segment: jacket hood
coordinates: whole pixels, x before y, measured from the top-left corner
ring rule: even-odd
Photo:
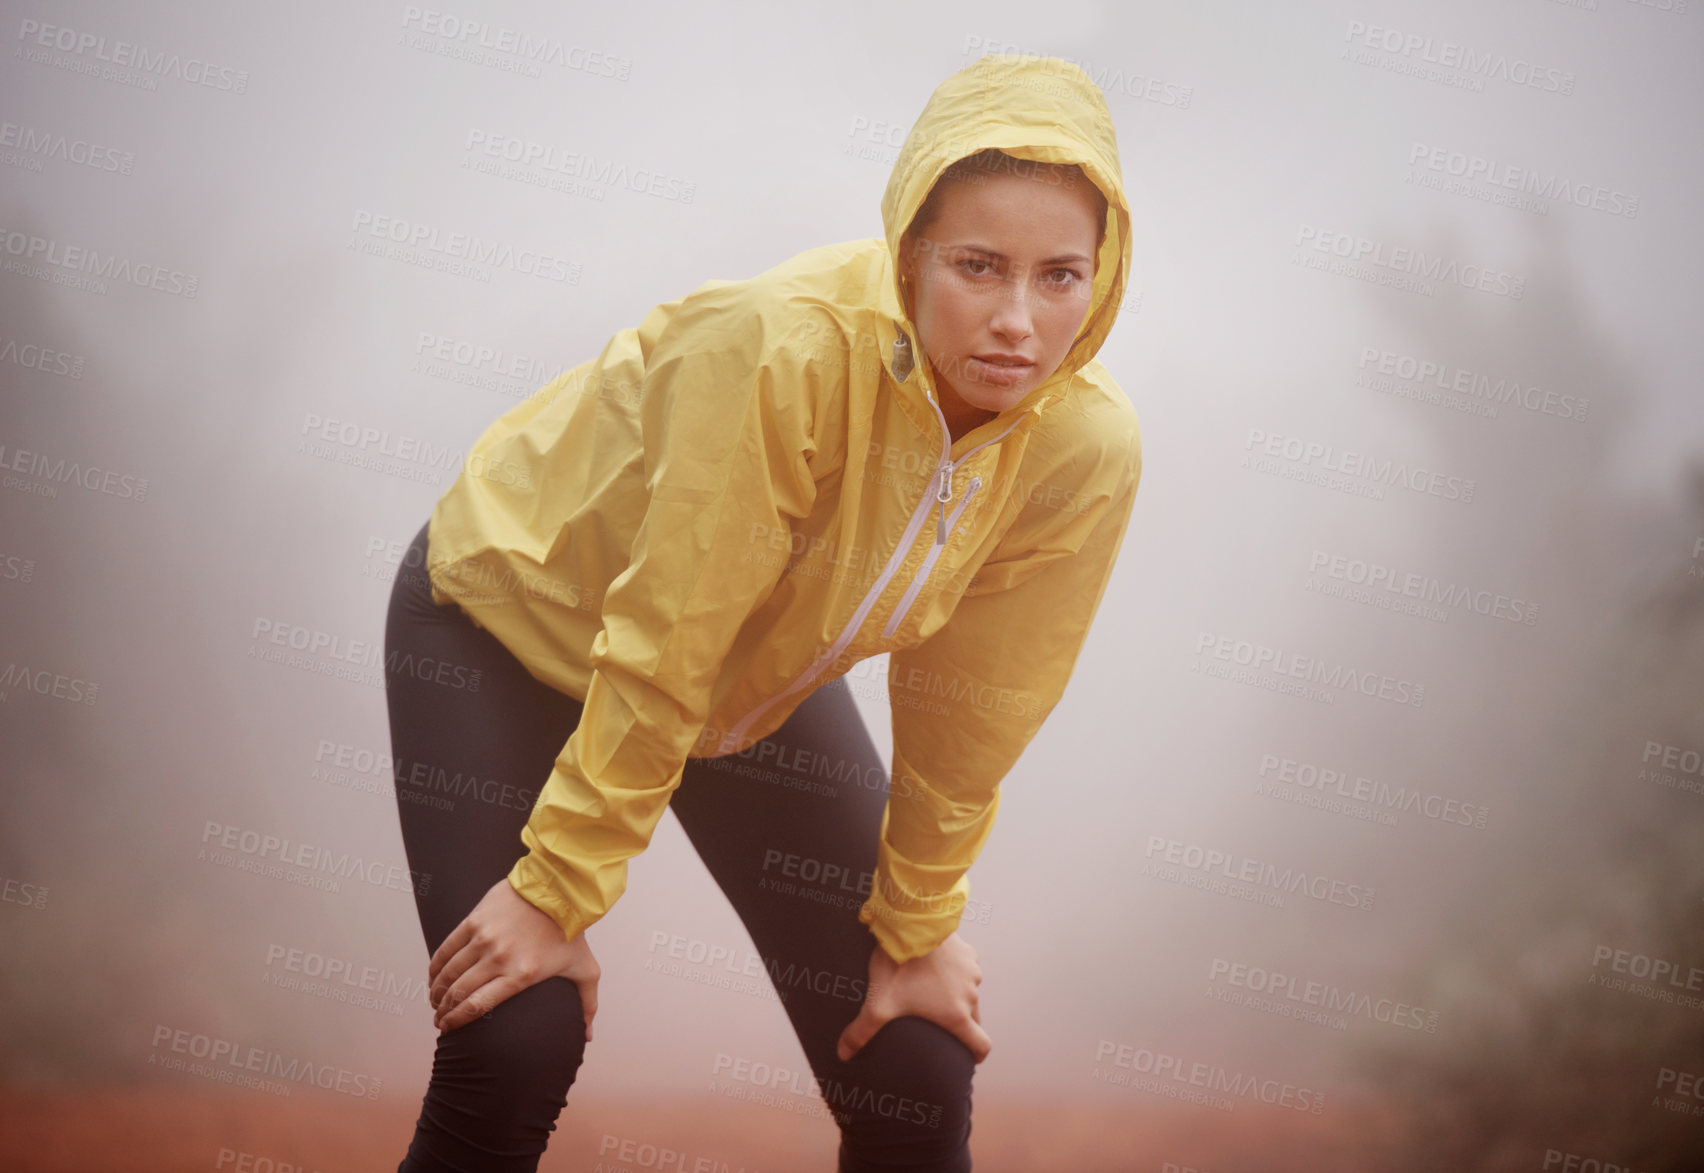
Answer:
[[[1038,410],[1041,403],[1060,394],[1072,375],[1095,356],[1113,327],[1128,283],[1131,260],[1130,213],[1124,192],[1114,126],[1103,93],[1080,67],[1061,58],[990,53],[949,77],[936,88],[908,135],[890,175],[881,204],[891,279],[883,295],[896,333],[914,346],[918,335],[899,285],[900,240],[935,183],[952,162],[988,147],[1041,163],[1077,164],[1106,197],[1107,218],[1088,309],[1078,337],[1055,372],[1007,411]],[[927,371],[919,355],[904,355],[904,343],[887,353],[894,376],[904,382],[914,362]]]

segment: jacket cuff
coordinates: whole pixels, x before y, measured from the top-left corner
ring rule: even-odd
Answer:
[[[948,891],[932,898],[912,899],[892,881],[893,868],[885,862],[877,867],[877,882],[871,895],[859,909],[858,919],[868,927],[886,953],[896,962],[901,963],[929,954],[957,930],[968,895],[968,879],[962,875]]]
[[[519,858],[508,873],[507,879],[516,892],[556,922],[569,942],[580,935],[589,924],[588,920],[562,898],[551,881],[551,873],[535,855],[530,853]]]

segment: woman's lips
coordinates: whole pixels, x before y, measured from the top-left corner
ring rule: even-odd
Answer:
[[[980,356],[971,356],[969,361],[972,366],[972,374],[981,381],[1006,386],[1013,385],[1022,380],[1034,366],[1033,362],[1014,362],[993,358],[984,358]]]

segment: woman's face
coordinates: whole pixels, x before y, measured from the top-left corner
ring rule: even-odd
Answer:
[[[1001,171],[947,184],[937,200],[938,214],[913,242],[902,263],[912,291],[913,314],[923,348],[934,369],[944,409],[1000,411],[1016,403],[1058,369],[1083,323],[1093,287],[1096,247],[1103,207],[1095,186],[1071,173]]]

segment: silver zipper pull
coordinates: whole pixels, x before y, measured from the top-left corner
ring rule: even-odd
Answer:
[[[945,504],[951,500],[951,477],[953,465],[950,460],[941,465],[941,483],[936,494],[939,505],[936,545],[944,545],[946,540],[945,515]]]

